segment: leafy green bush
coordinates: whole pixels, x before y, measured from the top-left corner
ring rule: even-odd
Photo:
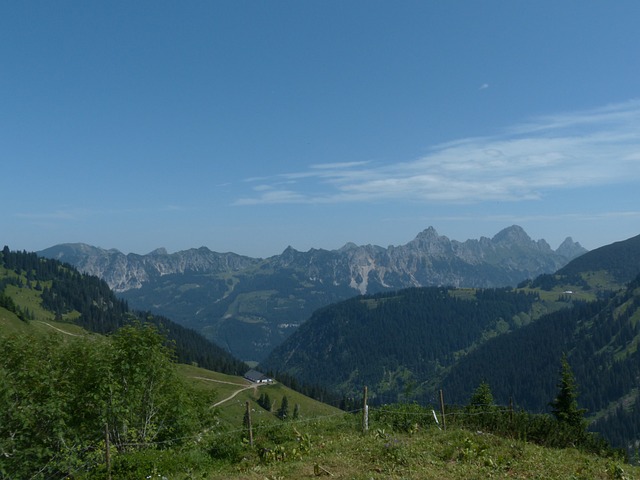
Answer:
[[[241,438],[233,434],[218,433],[214,435],[211,435],[203,440],[202,445],[203,450],[213,459],[227,461],[232,463],[240,460],[247,449],[247,443]]]
[[[172,351],[165,346],[165,340],[151,325],[133,325],[120,330],[109,339],[91,336],[66,340],[59,335],[40,336],[16,335],[0,338],[0,477],[17,478],[48,478],[97,470],[105,458],[105,436],[107,431],[114,463],[130,461],[128,455],[140,451],[141,458],[157,458],[159,450],[148,450],[154,446],[165,448],[183,443],[211,421],[203,398],[190,391],[176,373]]]
[[[433,415],[433,409],[430,407],[424,407],[414,403],[398,404],[385,405],[375,409],[370,412],[370,420],[372,426],[381,426],[381,428],[388,428],[398,432],[414,432],[421,428],[430,428],[436,425]]]
[[[117,455],[112,463],[111,478],[115,479],[130,480],[150,479],[157,480],[202,478],[202,474],[212,467],[211,458],[201,449],[193,445],[187,447],[168,449],[146,448]],[[103,464],[99,469],[93,471],[85,477],[79,476],[82,480],[103,480],[109,477]]]

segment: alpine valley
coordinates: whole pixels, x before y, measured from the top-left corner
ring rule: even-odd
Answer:
[[[343,396],[344,407],[351,407],[367,385],[372,406],[396,402],[407,415],[413,407],[426,410],[431,421],[438,390],[445,393],[445,402],[457,412],[455,405],[466,405],[483,386],[482,409],[489,406],[514,415],[519,429],[509,442],[542,443],[560,438],[564,446],[576,447],[574,436],[555,438],[559,426],[546,414],[556,392],[561,365],[571,365],[578,387],[570,381],[572,399],[577,387],[579,406],[587,408],[590,428],[602,434],[613,446],[626,448],[631,459],[635,459],[640,431],[640,236],[586,252],[555,271],[522,280],[514,287],[470,287],[432,286],[397,289],[380,288],[378,292],[354,296],[318,309],[259,365],[261,370],[299,391],[331,392],[332,402],[336,402],[335,392]],[[109,331],[131,319],[150,320],[164,326],[176,344],[180,361],[231,371],[243,371],[240,364],[192,332],[173,326],[168,318],[128,310],[127,303],[114,297],[105,282],[54,260],[39,259],[35,254],[13,253],[6,246],[2,252],[0,311],[14,325],[21,319],[20,327],[76,328],[82,325],[95,331]],[[488,423],[465,434],[464,445],[470,445],[470,438],[491,438],[476,429],[492,428]],[[380,440],[388,442],[385,426],[377,416]],[[523,233],[516,226],[501,232],[506,238]],[[411,415],[408,427],[413,433],[423,429]],[[580,478],[625,478],[619,476],[597,477],[587,473]],[[582,416],[583,410],[573,403],[570,408]],[[228,276],[239,283],[240,273]],[[440,458],[451,463],[450,453]],[[65,362],[74,356],[60,355]],[[500,242],[500,233],[490,242]],[[570,478],[556,473],[553,478]],[[455,424],[457,415],[448,415]],[[513,402],[514,409],[503,408]]]
[[[245,360],[262,361],[319,308],[359,295],[393,291],[409,287],[444,286],[479,288],[514,286],[523,280],[554,272],[587,250],[569,237],[554,251],[545,240],[533,241],[520,226],[510,226],[492,237],[459,242],[440,235],[431,227],[418,234],[415,239],[404,245],[384,247],[372,245],[359,246],[350,243],[337,250],[312,249],[303,253],[288,246],[281,254],[264,259],[247,257],[233,253],[216,253],[204,247],[169,254],[165,249],[158,249],[146,255],[128,254],[112,249],[108,250],[83,244],[62,244],[40,251],[39,255],[71,264],[84,273],[100,277],[133,308],[166,316],[201,333],[237,357]]]

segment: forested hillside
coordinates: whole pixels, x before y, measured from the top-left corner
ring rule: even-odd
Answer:
[[[232,374],[240,374],[247,370],[246,365],[233,357],[227,352],[194,331],[179,325],[167,318],[145,312],[130,311],[126,302],[117,298],[105,282],[94,276],[82,274],[73,267],[55,260],[42,258],[33,253],[12,251],[5,245],[0,256],[0,306],[6,306],[25,321],[53,319],[68,321],[96,333],[110,333],[137,320],[151,323],[159,327],[175,345],[177,358],[182,363],[196,363],[205,368]],[[20,306],[6,293],[7,289],[25,289],[33,293],[31,305]]]
[[[634,279],[640,270],[640,235],[628,239],[604,246],[586,253],[582,256],[575,259],[565,266],[557,271],[557,275],[571,275],[580,274],[584,272],[596,272],[605,271],[614,279],[622,285]]]
[[[282,346],[275,350],[261,368],[290,374],[302,382],[314,382],[330,386],[348,396],[360,391],[363,385],[369,385],[374,399],[378,397],[388,401],[396,401],[405,398],[429,398],[431,391],[429,384],[442,373],[443,369],[455,363],[458,358],[488,339],[531,321],[531,309],[538,295],[505,289],[491,289],[483,290],[440,288],[411,289],[354,298],[319,310]]]
[[[530,411],[546,411],[548,400],[556,388],[555,381],[558,359],[565,353],[573,369],[580,389],[580,404],[586,408],[593,423],[592,428],[600,432],[614,445],[628,447],[632,441],[640,439],[640,348],[640,277],[637,277],[625,290],[608,299],[588,303],[578,302],[570,309],[566,309],[544,316],[534,323],[488,342],[458,361],[444,378],[442,384],[452,402],[464,402],[480,378],[490,384],[497,402],[507,405],[511,398],[517,405]]]
[[[576,258],[553,274],[543,274],[533,279],[522,282],[517,286],[535,288],[547,291],[571,289],[576,289],[589,292],[594,296],[607,296],[608,292],[620,290],[640,273],[640,235],[628,239],[601,247]]]

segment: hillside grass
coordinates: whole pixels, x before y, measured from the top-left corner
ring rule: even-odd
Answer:
[[[341,410],[310,398],[279,383],[258,385],[238,376],[234,376],[208,370],[191,365],[175,364],[178,372],[190,387],[209,396],[213,401],[215,413],[223,424],[230,428],[241,428],[247,401],[256,413],[256,421],[272,424],[281,422],[274,413],[280,405],[283,397],[287,396],[292,414],[295,404],[299,405],[301,418],[313,418],[335,414]],[[67,338],[95,335],[72,323],[54,321],[51,315],[38,315],[36,320],[22,321],[13,313],[0,307],[0,335],[21,334],[60,334]],[[273,412],[268,412],[256,404],[261,393],[267,393],[274,403]]]
[[[43,334],[56,332],[70,336],[77,336],[90,335],[90,333],[78,326],[71,323],[63,322],[58,322],[54,320],[52,315],[48,316],[37,316],[35,320],[24,321],[19,319],[15,314],[3,308],[0,308],[0,329],[2,334],[43,333]]]
[[[553,275],[556,284],[549,291],[538,287],[535,288],[527,287],[516,289],[529,293],[537,293],[543,303],[548,305],[549,311],[553,311],[554,307],[558,304],[566,303],[566,299],[570,299],[576,301],[594,301],[604,292],[614,292],[625,288],[625,284],[618,282],[610,272],[602,270],[579,273],[582,284],[576,284],[561,275]]]
[[[444,431],[434,427],[411,433],[395,433],[385,425],[372,424],[367,434],[359,432],[359,415],[342,414],[310,421],[284,422],[277,427],[258,429],[254,434],[254,448],[244,444],[242,453],[236,461],[218,461],[201,477],[212,480],[234,479],[241,480],[274,480],[314,478],[334,478],[358,480],[383,479],[409,480],[486,479],[635,479],[640,478],[640,469],[618,461],[586,454],[574,449],[549,449],[521,440],[503,438],[489,434],[454,428]],[[223,441],[232,441],[229,436]]]
[[[10,284],[5,287],[4,294],[12,298],[15,304],[24,311],[28,310],[37,320],[46,321],[53,321],[55,317],[54,313],[43,308],[42,305],[41,291],[36,289],[37,282],[33,281],[29,282],[24,273],[19,275],[12,271],[0,266],[0,280],[7,279],[20,279],[24,285],[29,285],[30,289]],[[79,317],[79,313],[75,311],[62,315],[64,321],[72,322]],[[51,282],[41,282],[41,288],[51,287]]]
[[[230,428],[241,428],[246,410],[246,402],[249,402],[252,414],[252,421],[257,425],[262,424],[269,425],[282,423],[275,413],[282,402],[283,396],[287,397],[291,415],[296,404],[299,405],[300,418],[309,419],[341,413],[339,409],[312,399],[277,382],[270,384],[255,384],[241,377],[227,375],[189,365],[178,365],[178,370],[191,386],[202,392],[207,392],[214,395],[214,402],[216,413],[223,424]],[[268,394],[274,405],[273,411],[269,412],[258,405],[257,401],[262,393]]]

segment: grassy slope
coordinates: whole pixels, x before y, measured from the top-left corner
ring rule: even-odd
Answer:
[[[240,443],[244,433],[241,426],[247,400],[251,402],[255,446],[251,448],[245,444],[241,461],[233,462],[220,460],[202,472],[202,477],[211,480],[276,480],[314,478],[337,478],[357,480],[410,479],[565,479],[640,479],[640,469],[617,460],[602,458],[572,449],[548,449],[522,440],[502,438],[494,435],[454,428],[444,431],[433,427],[410,434],[393,432],[389,426],[371,420],[368,434],[361,434],[360,414],[348,414],[309,399],[278,384],[255,387],[242,379],[187,366],[180,366],[181,373],[201,388],[216,388],[218,402],[240,389],[250,386],[219,406],[220,419],[228,428],[220,432],[220,442]],[[283,394],[288,396],[291,409],[296,402],[301,404],[300,420],[283,422],[254,403],[262,391],[278,404]],[[264,454],[267,450],[278,454],[278,458],[265,459]]]
[[[36,320],[25,322],[20,320],[14,313],[10,312],[3,308],[0,308],[0,333],[4,334],[37,332],[46,333],[57,332],[71,336],[86,335],[90,334],[80,327],[66,322],[57,322],[53,320],[53,315],[43,316],[38,315]]]
[[[188,365],[179,365],[179,371],[196,388],[204,390],[213,390],[220,420],[231,427],[241,428],[246,408],[246,402],[249,401],[252,412],[252,420],[255,425],[263,424],[267,425],[282,423],[273,413],[269,412],[258,406],[256,402],[262,393],[266,393],[275,404],[274,412],[278,409],[281,403],[283,396],[287,396],[290,414],[293,414],[294,404],[300,404],[300,418],[312,418],[331,415],[341,412],[340,410],[312,399],[290,389],[279,383],[260,385],[254,384],[241,377],[230,376]]]
[[[366,435],[359,433],[353,417],[345,416],[324,419],[314,422],[297,422],[283,428],[282,458],[268,462],[260,461],[257,452],[248,447],[242,461],[235,463],[220,463],[203,477],[212,480],[232,479],[247,480],[316,478],[316,476],[358,480],[381,479],[487,479],[640,479],[640,469],[617,461],[584,454],[574,449],[559,450],[544,448],[520,440],[506,439],[487,434],[458,429],[443,431],[433,428],[412,434],[386,433],[375,427]],[[260,443],[267,434],[258,433],[256,442]]]

